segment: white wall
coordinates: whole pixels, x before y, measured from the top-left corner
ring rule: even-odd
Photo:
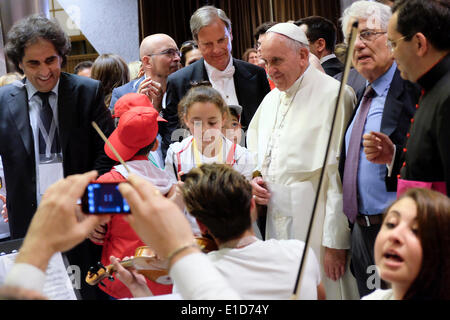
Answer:
[[[2,31],[1,24],[1,20],[0,22],[0,76],[1,76],[7,73],[6,63],[5,58],[4,47]]]
[[[68,29],[74,29],[79,28],[99,54],[110,53],[118,54],[128,62],[139,60],[139,29],[138,6],[137,0],[57,0],[71,18],[61,22]]]

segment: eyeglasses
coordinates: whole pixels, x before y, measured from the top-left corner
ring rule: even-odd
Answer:
[[[408,37],[410,36],[404,36],[396,40],[389,40],[388,38],[386,44],[388,48],[389,48],[392,53],[393,53],[397,46],[397,43],[402,40],[403,40]]]
[[[173,57],[177,56],[180,57],[181,57],[181,54],[179,50],[171,48],[170,48],[158,53],[147,54],[149,55],[147,56],[162,55],[167,55]]]
[[[385,34],[388,32],[384,31],[379,31],[379,32],[371,30],[364,30],[359,33],[359,39],[364,43],[373,41],[377,39],[378,38],[377,36],[381,34]]]

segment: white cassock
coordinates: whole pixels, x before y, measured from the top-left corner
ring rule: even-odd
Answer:
[[[310,66],[301,77],[287,90],[283,92],[277,89],[272,90],[261,103],[250,124],[247,134],[247,145],[249,150],[256,155],[257,169],[261,171],[271,193],[271,197],[267,212],[266,238],[305,240],[322,168],[332,122],[333,114],[339,91],[340,82]],[[323,180],[309,244],[321,261],[322,276],[328,299],[359,299],[356,283],[348,268],[344,276],[339,281],[334,282],[325,276],[323,268],[323,246],[338,249],[350,249],[350,229],[342,208],[342,187],[338,169],[339,157],[346,126],[356,102],[354,91],[346,85],[343,103],[338,109],[326,170]]]

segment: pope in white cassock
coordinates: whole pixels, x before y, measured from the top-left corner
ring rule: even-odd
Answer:
[[[333,114],[339,91],[340,82],[310,66],[308,60],[309,51],[307,37],[300,28],[290,23],[279,23],[268,30],[261,46],[261,55],[266,64],[269,75],[277,86],[262,101],[249,126],[247,134],[247,148],[256,155],[257,168],[263,177],[254,178],[252,182],[254,197],[258,204],[267,205],[266,239],[297,239],[305,241],[330,132]],[[359,299],[356,283],[348,268],[347,251],[350,247],[350,229],[342,208],[342,188],[338,169],[339,157],[346,126],[356,101],[354,91],[347,85],[343,102],[338,110],[328,159],[309,245],[321,259],[322,275],[328,299]]]

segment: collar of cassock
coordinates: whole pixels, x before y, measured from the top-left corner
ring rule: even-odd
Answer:
[[[440,60],[427,72],[421,77],[417,81],[419,85],[427,91],[433,87],[442,77],[450,71],[450,54],[448,54]]]

